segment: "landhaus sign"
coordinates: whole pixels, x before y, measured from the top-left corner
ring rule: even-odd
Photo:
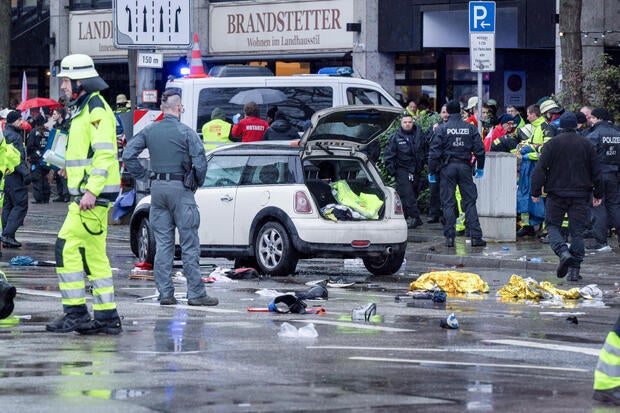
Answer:
[[[209,54],[221,53],[284,52],[296,51],[352,50],[353,34],[346,31],[346,24],[353,22],[353,0],[327,0],[323,1],[303,1],[280,3],[219,3],[211,4],[209,10]]]
[[[70,54],[80,53],[89,55],[94,58],[101,57],[122,57],[127,56],[127,50],[114,48],[113,36],[114,32],[112,14],[112,10],[101,10],[96,12],[74,12],[69,15],[69,50]]]

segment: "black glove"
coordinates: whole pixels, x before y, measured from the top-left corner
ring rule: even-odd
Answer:
[[[32,180],[31,174],[29,173],[23,176],[23,184],[27,186],[31,184]]]

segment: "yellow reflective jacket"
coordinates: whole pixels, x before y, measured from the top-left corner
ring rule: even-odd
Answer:
[[[67,148],[65,156],[68,188],[71,195],[80,196],[87,190],[99,197],[114,201],[118,194],[120,183],[119,163],[117,159],[116,120],[113,112],[105,100],[100,96],[99,92],[93,92],[80,98],[73,108],[69,131]]]
[[[203,125],[202,130],[203,139],[205,151],[208,151],[217,147],[225,143],[232,143],[229,138],[232,127],[231,124],[221,119],[213,119]]]

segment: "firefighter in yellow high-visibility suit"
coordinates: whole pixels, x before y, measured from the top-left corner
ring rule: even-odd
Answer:
[[[75,53],[65,57],[61,63],[61,70],[57,77],[62,78],[61,89],[71,100],[71,118],[65,159],[66,167],[62,173],[66,175],[69,192],[75,200],[69,204],[68,213],[58,236],[55,247],[56,267],[62,299],[64,315],[46,325],[47,330],[53,332],[65,332],[76,331],[81,334],[119,334],[122,330],[120,318],[117,312],[111,268],[106,253],[106,241],[109,206],[118,194],[120,182],[119,163],[117,159],[116,122],[113,111],[99,92],[109,86],[99,75],[90,56]],[[85,287],[85,273],[92,285],[94,319],[91,320],[86,304]]]

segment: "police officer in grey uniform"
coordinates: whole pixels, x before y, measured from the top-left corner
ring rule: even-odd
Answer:
[[[436,182],[436,175],[440,173],[440,195],[443,207],[445,246],[454,247],[456,216],[455,212],[456,204],[455,188],[459,186],[462,199],[461,205],[465,212],[465,222],[471,236],[471,246],[485,246],[487,242],[482,239],[482,232],[479,222],[476,208],[477,190],[472,178],[472,169],[471,160],[474,153],[476,165],[475,178],[482,178],[485,159],[484,146],[480,135],[474,126],[462,120],[460,113],[460,105],[458,101],[451,101],[446,104],[446,108],[449,115],[447,122],[439,125],[435,130],[435,135],[430,144],[428,166],[429,175],[428,179],[431,183]]]
[[[203,144],[198,135],[192,129],[180,122],[180,115],[183,109],[180,95],[176,90],[168,89],[162,94],[161,109],[164,114],[163,119],[146,127],[129,141],[123,153],[123,159],[126,170],[137,179],[152,178],[150,218],[156,244],[154,274],[161,305],[175,305],[177,301],[174,296],[174,286],[171,278],[175,241],[175,227],[178,228],[182,253],[183,271],[187,281],[187,290],[188,304],[198,306],[213,306],[218,304],[218,299],[207,295],[201,277],[199,265],[200,247],[198,232],[200,219],[192,188],[186,188],[184,183],[186,171],[194,174],[195,182],[198,187],[203,184],[207,167],[207,163]],[[138,156],[146,147],[149,151],[152,171],[146,169],[138,162]],[[190,170],[187,165],[190,158],[194,172]]]

